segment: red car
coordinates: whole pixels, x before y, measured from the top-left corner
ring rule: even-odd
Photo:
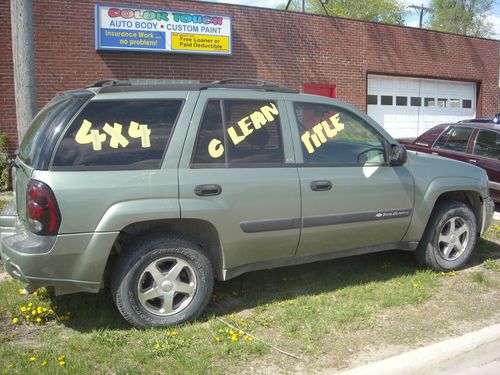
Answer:
[[[438,155],[469,163],[482,168],[487,172],[490,182],[490,192],[491,196],[496,203],[500,205],[500,124],[490,123],[474,123],[456,123],[439,125],[432,128],[414,140],[400,139],[399,142],[405,145],[407,149],[417,151]]]

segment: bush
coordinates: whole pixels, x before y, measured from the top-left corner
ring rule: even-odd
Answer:
[[[0,132],[0,191],[4,191],[8,189],[9,185],[9,168],[8,163],[6,145],[7,147],[7,138],[5,134]]]

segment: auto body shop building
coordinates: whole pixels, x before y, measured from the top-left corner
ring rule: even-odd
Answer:
[[[253,77],[271,81],[302,91],[337,97],[353,104],[373,117],[396,137],[412,137],[439,123],[480,116],[492,116],[498,111],[498,94],[500,45],[498,41],[390,25],[294,12],[198,1],[161,0],[103,2],[88,0],[33,1],[33,16],[38,104],[40,108],[58,92],[84,86],[103,78],[130,79],[134,82],[209,82],[228,77]],[[8,134],[10,153],[17,147],[17,139],[11,41],[10,0],[0,0],[0,40],[2,47],[0,58],[0,130]]]

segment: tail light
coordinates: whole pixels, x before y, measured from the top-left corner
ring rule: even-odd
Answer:
[[[30,180],[28,184],[27,195],[27,213],[29,230],[36,234],[43,235],[53,235],[58,233],[61,221],[61,217],[57,202],[53,193],[49,186],[42,182],[35,180]]]

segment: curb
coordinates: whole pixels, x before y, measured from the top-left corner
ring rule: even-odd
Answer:
[[[339,373],[345,375],[364,375],[368,374],[373,375],[381,374],[386,375],[419,374],[428,374],[433,372],[444,362],[456,359],[458,361],[461,355],[500,340],[500,324],[496,324],[468,334],[463,336],[434,344],[408,352],[373,363]],[[493,361],[496,358],[491,358],[487,360]]]

